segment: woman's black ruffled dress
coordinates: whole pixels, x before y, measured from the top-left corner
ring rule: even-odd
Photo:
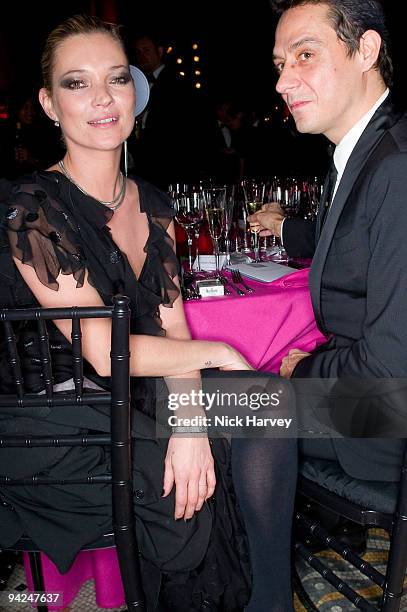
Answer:
[[[128,295],[131,301],[131,330],[133,334],[164,335],[159,315],[159,305],[170,307],[179,294],[173,280],[178,268],[172,241],[166,230],[174,214],[166,194],[137,178],[141,211],[147,213],[150,233],[145,247],[146,257],[140,277],[136,278],[125,256],[114,243],[107,225],[113,212],[79,190],[59,172],[37,172],[11,185],[9,194],[0,205],[0,306],[13,308],[39,305],[13,263],[13,256],[33,267],[44,286],[58,290],[58,274],[72,274],[81,288],[87,270],[89,280],[107,305],[116,293]],[[244,530],[236,504],[231,477],[229,445],[220,438],[211,442],[216,465],[218,483],[214,497],[188,522],[173,520],[174,492],[162,499],[163,471],[167,440],[156,438],[155,408],[157,396],[166,391],[161,379],[133,378],[131,386],[132,402],[135,412],[133,420],[134,452],[134,505],[144,584],[150,609],[154,611],[160,589],[170,610],[199,610],[203,601],[213,601],[221,612],[240,610],[249,598],[249,567]],[[79,550],[111,530],[110,486],[106,485],[87,487],[47,485],[48,486],[0,488],[0,497],[15,509],[0,505],[0,548],[10,546],[24,533],[28,534],[63,572],[69,568]],[[0,474],[17,477],[46,473],[52,477],[103,473],[109,464],[109,451],[95,447],[31,449],[29,464],[22,460],[17,449],[0,449]],[[24,418],[0,415],[0,431],[25,432],[29,429],[38,433],[104,431],[109,430],[109,417],[95,406],[32,409]],[[39,392],[43,389],[37,356],[38,352],[30,325],[26,324],[18,332],[26,385],[30,392]],[[51,346],[56,367],[55,384],[72,378],[70,345],[55,327],[51,333]],[[0,391],[6,393],[11,387],[7,356],[0,338]],[[99,378],[90,366],[85,376],[102,386],[109,382]]]

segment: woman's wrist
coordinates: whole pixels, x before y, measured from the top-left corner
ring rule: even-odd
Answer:
[[[222,342],[213,342],[213,351],[209,351],[214,355],[208,355],[208,359],[204,363],[204,368],[216,368],[221,367],[229,363],[232,359],[234,353],[234,349],[226,343]]]
[[[172,434],[203,434],[207,435],[207,431],[208,431],[207,427],[203,425],[191,426],[183,426],[177,425],[179,426],[174,426],[170,429],[172,429]]]

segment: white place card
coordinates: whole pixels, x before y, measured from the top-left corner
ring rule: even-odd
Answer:
[[[215,255],[200,255],[200,261],[201,269],[205,271],[216,271]],[[226,259],[226,255],[220,253],[219,260],[219,268],[221,269],[224,267]],[[197,261],[196,259],[193,265],[193,270],[197,270]]]

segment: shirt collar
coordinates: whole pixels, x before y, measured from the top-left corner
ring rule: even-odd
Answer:
[[[360,137],[378,108],[382,104],[389,94],[389,88],[384,92],[368,112],[352,127],[342,139],[335,149],[333,158],[338,174],[336,185],[338,185],[344,171],[349,158]]]
[[[164,68],[166,66],[163,64],[161,64],[158,68],[153,71],[153,73],[152,73],[155,78],[156,80]]]

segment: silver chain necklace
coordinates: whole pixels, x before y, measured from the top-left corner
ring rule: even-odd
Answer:
[[[72,177],[67,170],[62,159],[58,163],[59,168],[69,181],[71,181],[83,194],[96,200],[101,204],[113,211],[116,211],[121,205],[123,203],[126,191],[126,180],[122,172],[120,172],[121,184],[120,188],[119,193],[112,201],[106,201],[100,200],[96,198],[83,189]]]

